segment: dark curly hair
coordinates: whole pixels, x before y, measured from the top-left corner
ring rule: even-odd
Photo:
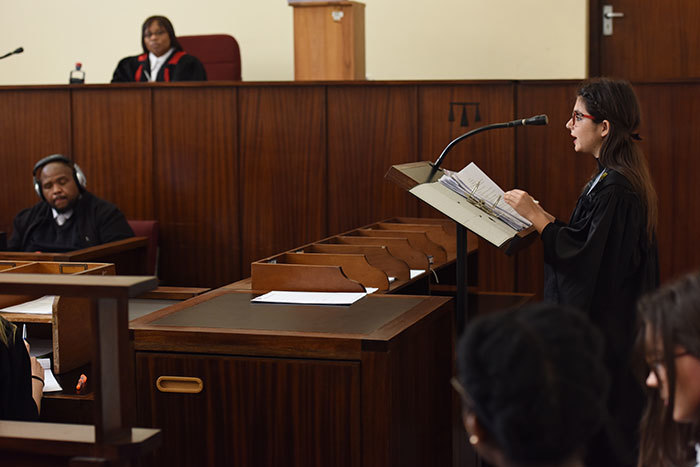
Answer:
[[[582,313],[555,304],[541,303],[519,309],[492,314],[476,320],[470,325],[458,345],[458,379],[466,391],[480,424],[486,429],[503,454],[512,462],[524,465],[562,462],[574,456],[601,427],[606,413],[605,403],[609,384],[609,376],[602,360],[603,350],[602,336]]]

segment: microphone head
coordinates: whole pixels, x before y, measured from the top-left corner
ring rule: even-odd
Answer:
[[[23,47],[21,47],[17,48],[17,49],[13,51],[13,54],[18,54],[23,52],[24,51]]]
[[[527,125],[547,125],[548,123],[548,117],[545,113],[540,115],[534,116],[529,118],[525,120],[524,124]]]

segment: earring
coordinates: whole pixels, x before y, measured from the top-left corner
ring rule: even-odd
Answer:
[[[477,445],[479,442],[479,437],[476,435],[473,434],[469,436],[469,441],[471,445]]]

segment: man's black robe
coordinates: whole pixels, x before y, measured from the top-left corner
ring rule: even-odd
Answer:
[[[75,203],[72,216],[62,226],[58,226],[53,217],[51,207],[45,201],[41,201],[32,207],[22,211],[14,218],[13,231],[8,242],[8,250],[17,251],[67,252],[133,237],[133,232],[121,211],[114,205],[87,192],[83,192]]]

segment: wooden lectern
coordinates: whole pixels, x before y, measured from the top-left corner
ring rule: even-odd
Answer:
[[[455,221],[457,229],[457,270],[456,325],[457,335],[461,334],[469,317],[467,295],[468,286],[467,277],[467,230],[471,231],[498,247],[510,256],[531,243],[538,235],[533,226],[519,233],[494,217],[472,205],[437,182],[444,172],[427,161],[422,161],[392,166],[384,177],[408,191]]]
[[[365,53],[364,4],[353,1],[337,1],[335,2],[289,2],[294,9],[294,24],[295,80],[365,80]]]

